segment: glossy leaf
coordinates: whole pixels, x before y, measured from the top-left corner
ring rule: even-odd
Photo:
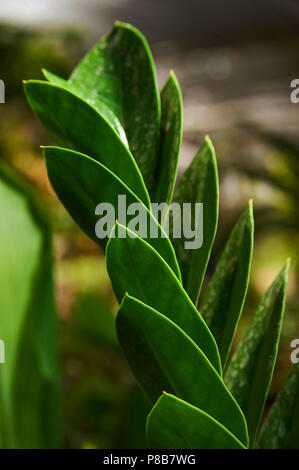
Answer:
[[[0,338],[5,344],[5,364],[0,364],[0,448],[57,448],[60,443],[60,427],[57,367],[57,330],[53,290],[51,241],[48,224],[31,191],[1,164],[0,169],[0,205],[3,222],[0,226]]]
[[[275,401],[265,421],[259,438],[257,447],[265,449],[299,449],[299,362],[293,366],[293,367],[283,387]]]
[[[60,145],[86,154],[104,165],[121,179],[142,201],[149,208],[149,197],[139,170],[132,156],[118,135],[105,118],[92,106],[69,90],[57,85],[40,81],[29,81],[24,84],[27,98],[31,106],[53,139]]]
[[[112,205],[115,209],[115,217],[117,217],[118,201],[118,195],[126,196],[126,200],[127,206],[134,203],[138,203],[138,206],[142,208],[149,225],[150,225],[150,220],[157,229],[157,238],[148,238],[149,243],[157,250],[178,276],[179,272],[173,248],[168,238],[162,237],[162,230],[154,218],[137,197],[121,180],[104,166],[98,162],[87,156],[70,150],[53,147],[45,147],[44,151],[49,179],[61,201],[75,221],[87,235],[102,247],[106,247],[107,239],[101,239],[96,236],[95,229],[99,216],[96,215],[95,210],[97,205],[104,202]],[[128,222],[134,216],[128,216],[127,218]]]
[[[200,249],[184,249],[185,238],[172,238],[172,242],[176,252],[182,275],[183,284],[192,301],[197,304],[207,265],[215,236],[217,230],[219,197],[218,192],[218,179],[217,166],[214,148],[209,138],[207,136],[190,165],[184,173],[175,192],[174,201],[181,204],[186,203],[203,203],[203,243]],[[193,213],[193,222],[194,220],[194,211]]]
[[[203,320],[185,292],[176,276],[158,253],[147,243],[142,239],[133,235],[131,231],[118,224],[116,228],[116,237],[109,240],[106,251],[107,269],[115,292],[120,303],[126,292],[144,302],[166,316],[183,329],[203,351],[219,373],[221,373],[220,359],[215,341]]]
[[[204,295],[200,308],[201,314],[209,327],[217,342],[221,358],[223,369],[227,361],[231,346],[243,307],[246,295],[249,279],[253,245],[253,226],[252,203],[250,202],[247,209],[241,216],[233,230],[218,264]]]
[[[89,104],[95,107],[102,116],[109,122],[112,127],[118,134],[124,144],[128,147],[128,144],[125,132],[120,122],[109,107],[100,99],[90,99],[90,94],[85,94],[80,87],[67,81],[47,70],[43,69],[43,73],[46,79],[52,83],[62,87],[72,92],[78,96],[84,99]]]
[[[221,378],[198,346],[174,323],[165,316],[138,300],[126,295],[119,309],[116,321],[117,332],[120,343],[135,376],[138,382],[151,402],[155,403],[163,391],[171,393],[206,412],[228,429],[242,442],[246,445],[247,441],[246,423],[243,414],[235,401],[226,388]]]
[[[156,165],[158,153],[160,134],[160,100],[154,63],[147,41],[137,29],[125,23],[116,22],[112,31],[101,39],[88,53],[71,75],[69,82],[73,85],[79,87],[83,96],[88,97],[96,106],[98,100],[105,103],[113,112],[125,129],[131,151],[141,171],[146,182],[151,175]]]
[[[71,87],[67,80],[64,79],[49,71],[45,69],[42,69],[42,72],[45,78],[50,82],[59,86],[64,87],[68,89],[71,89]]]
[[[238,402],[243,411],[247,421],[251,447],[254,441],[268,392],[271,382],[276,360],[279,342],[284,309],[287,279],[287,275],[289,263],[288,262],[263,297],[259,305],[254,317],[225,374],[225,381],[228,387]]]
[[[151,200],[158,203],[163,202],[170,204],[172,197],[175,184],[182,138],[182,125],[183,109],[181,91],[177,79],[172,71],[161,93],[161,135],[160,150],[157,164],[154,175],[153,186],[151,193]]]
[[[203,411],[172,395],[164,393],[159,399],[149,414],[147,421],[147,438],[149,447],[155,449],[243,449],[245,448],[239,440],[217,421]]]

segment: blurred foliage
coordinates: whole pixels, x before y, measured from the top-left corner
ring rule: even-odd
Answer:
[[[6,83],[6,96],[9,98],[18,94],[22,94],[21,80],[33,76],[42,78],[40,63],[44,63],[46,68],[54,68],[56,72],[64,76],[68,75],[78,57],[78,53],[82,50],[84,37],[79,31],[71,29],[67,30],[32,31],[28,29],[23,29],[2,23],[0,26],[0,46],[1,68],[1,79]]]
[[[0,275],[1,280],[0,289],[1,308],[0,313],[0,335],[5,343],[5,363],[0,371],[0,444],[2,448],[55,448],[61,444],[60,409],[58,390],[57,324],[54,302],[54,291],[52,267],[53,263],[52,255],[51,236],[48,222],[31,189],[15,176],[13,172],[0,162],[0,203],[3,220],[0,229],[0,256],[1,260]]]
[[[100,250],[75,225],[54,194],[49,184],[38,143],[50,144],[49,138],[32,114],[23,94],[22,79],[42,77],[41,65],[66,79],[85,49],[85,38],[82,32],[70,29],[34,31],[5,24],[0,26],[0,77],[6,84],[6,104],[0,106],[0,156],[35,188],[50,218],[55,236],[56,274],[56,293],[60,330],[60,352],[61,356],[64,433],[66,447],[90,447],[133,448],[144,447],[145,404],[115,340],[114,319],[116,304]],[[296,337],[299,329],[298,308],[298,203],[299,191],[296,181],[299,170],[298,147],[283,138],[248,127],[232,131],[220,131],[215,137],[222,196],[219,227],[215,249],[210,264],[210,273],[233,225],[248,198],[253,198],[256,224],[256,241],[253,262],[252,280],[247,298],[246,310],[240,323],[237,340],[243,334],[263,292],[287,256],[292,256],[292,268],[289,280],[289,293],[280,352],[270,395],[271,402],[290,368],[290,340]],[[190,136],[190,141],[198,145],[198,136]]]

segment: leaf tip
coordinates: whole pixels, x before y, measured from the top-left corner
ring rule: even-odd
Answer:
[[[209,135],[207,134],[204,138],[204,143],[212,152],[214,155],[215,150],[211,139]]]
[[[290,266],[291,262],[291,258],[289,257],[288,257],[285,264],[284,269],[286,273],[289,271]]]
[[[253,199],[251,199],[253,198],[249,199],[248,204],[248,209],[249,213],[253,218]]]
[[[120,28],[124,28],[128,25],[126,23],[120,20],[115,20],[114,23],[113,28],[114,30]]]

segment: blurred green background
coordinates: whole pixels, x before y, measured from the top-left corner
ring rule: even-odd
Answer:
[[[114,331],[114,318],[117,306],[106,271],[103,253],[74,224],[49,185],[39,146],[52,143],[25,102],[21,83],[23,79],[42,78],[40,69],[44,67],[65,78],[87,49],[109,29],[115,19],[127,21],[140,28],[149,40],[157,64],[160,87],[164,82],[170,68],[174,69],[182,86],[184,102],[184,135],[180,172],[188,165],[204,135],[209,133],[216,147],[221,185],[220,200],[220,219],[216,243],[208,271],[210,275],[230,230],[249,198],[253,198],[255,210],[255,245],[250,287],[245,308],[238,332],[238,338],[243,333],[260,298],[288,257],[292,259],[285,319],[278,361],[269,399],[269,406],[290,370],[290,341],[299,337],[299,266],[298,262],[299,222],[299,138],[298,134],[299,106],[290,102],[290,81],[299,76],[298,32],[299,6],[295,1],[280,2],[271,0],[245,2],[195,1],[115,0],[54,1],[28,0],[23,2],[2,0],[0,8],[0,77],[6,85],[6,104],[0,104],[0,157],[34,188],[50,220],[54,232],[56,302],[59,321],[59,336],[64,446],[68,448],[136,448],[145,446],[144,433],[146,406],[119,348]]]

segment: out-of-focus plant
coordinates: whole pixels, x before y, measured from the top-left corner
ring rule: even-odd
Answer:
[[[32,29],[0,22],[0,55],[1,59],[0,78],[5,84],[5,105],[1,107],[0,122],[0,159],[5,161],[10,166],[16,169],[18,173],[42,192],[46,183],[42,163],[39,158],[36,149],[36,142],[42,138],[43,131],[37,127],[31,118],[24,97],[20,77],[27,78],[33,76],[42,78],[41,63],[50,68],[54,68],[62,74],[68,74],[72,69],[82,53],[84,42],[83,33],[74,28]],[[38,135],[40,130],[42,134]]]
[[[286,200],[283,207],[277,205],[275,201],[268,202],[261,205],[256,215],[259,222],[259,229],[262,233],[271,231],[282,228],[289,231],[294,231],[297,235],[299,218],[298,213],[299,190],[298,186],[299,170],[299,146],[291,139],[279,134],[264,130],[248,124],[243,126],[246,130],[259,139],[259,141],[267,145],[271,150],[263,163],[259,165],[247,163],[245,159],[239,167],[240,172],[245,174],[255,181],[265,183],[271,188],[279,192],[284,195]]]
[[[55,67],[60,74],[68,73],[78,55],[78,51],[82,49],[83,41],[82,33],[73,28],[57,30],[37,30],[33,31],[27,28],[23,28],[4,23],[0,23],[0,45],[1,67],[1,79],[6,83],[6,101],[22,92],[20,85],[20,75],[21,71],[26,73],[26,78],[32,76],[32,73],[36,74],[40,74],[40,62],[45,60],[44,65],[48,67]]]
[[[57,448],[60,444],[60,408],[58,390],[57,332],[53,290],[51,237],[48,223],[33,194],[11,171],[1,164],[0,169],[0,202],[2,221],[0,227],[0,336],[5,345],[5,363],[0,365],[0,447],[5,448]]]
[[[284,308],[288,262],[263,297],[246,334],[229,363],[228,358],[246,295],[251,262],[253,241],[253,219],[251,202],[236,224],[202,300],[199,314],[196,307],[215,235],[218,219],[218,179],[215,155],[211,141],[207,137],[174,192],[182,134],[182,101],[178,83],[172,71],[160,95],[158,88],[153,60],[147,43],[141,33],[131,26],[116,22],[114,29],[89,52],[67,81],[45,70],[46,81],[27,80],[24,86],[29,103],[49,133],[61,147],[47,147],[43,150],[50,180],[58,196],[73,218],[87,235],[106,250],[107,268],[117,297],[120,303],[116,324],[119,341],[138,382],[152,406],[147,422],[147,438],[150,447],[175,448],[245,448],[269,442],[267,420],[261,439],[256,438],[276,359]],[[184,239],[168,238],[151,211],[150,202],[204,202],[203,246],[197,250],[184,250]],[[143,207],[148,221],[155,226],[158,238],[141,238],[120,223],[115,223],[114,236],[108,241],[98,239],[95,233],[97,218],[95,208],[101,202],[111,203],[116,208],[119,194],[127,196],[127,204],[138,203]],[[276,405],[275,417],[286,430],[294,427],[299,413],[285,413],[280,400]],[[290,405],[294,408],[299,386],[298,375],[294,376]],[[275,445],[283,448],[294,444],[287,432]],[[127,225],[134,216],[127,215]]]

